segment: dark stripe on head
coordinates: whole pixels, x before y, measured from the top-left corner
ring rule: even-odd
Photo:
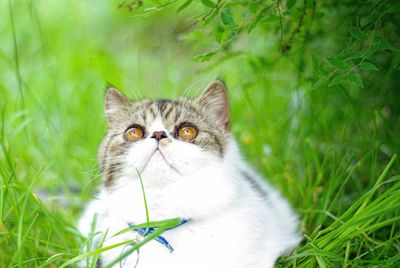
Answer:
[[[204,130],[200,130],[205,133],[206,133],[213,139],[216,144],[217,145],[220,156],[222,158],[224,153],[224,149],[220,140],[219,140],[218,136],[213,133],[209,131]]]
[[[178,110],[177,109],[175,116],[175,121],[176,123],[181,115],[181,112]]]
[[[156,106],[155,108],[152,104],[152,107],[151,105],[148,110],[149,110],[149,111],[155,119],[156,115],[157,117],[157,110],[155,110]],[[151,103],[153,104],[155,103]]]
[[[147,116],[145,111],[143,110],[141,110],[141,115],[143,119],[144,122],[146,122]]]
[[[152,114],[153,117],[156,117],[156,113],[153,109],[154,101],[150,101],[146,103],[145,106],[145,110],[149,112],[151,114]]]
[[[168,118],[170,114],[174,108],[172,104],[171,103],[169,110],[168,108],[164,114],[164,118],[167,119],[168,119]]]
[[[118,162],[114,162],[116,163],[111,163],[106,172],[106,177],[105,186],[108,187],[112,186],[116,178],[116,176],[118,172],[122,165],[122,163]]]
[[[157,101],[157,105],[160,113],[161,115],[165,110],[166,109],[169,102],[168,100],[161,99]]]
[[[102,174],[104,172],[107,161],[109,149],[111,142],[116,136],[121,135],[118,133],[110,136],[109,137],[106,144],[104,148],[104,157],[102,158],[100,170]]]

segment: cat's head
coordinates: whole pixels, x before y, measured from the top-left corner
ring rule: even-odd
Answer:
[[[229,108],[227,91],[223,83],[219,81],[213,81],[207,88],[201,96],[196,99],[183,98],[175,100],[130,100],[115,88],[109,88],[106,93],[105,100],[105,109],[109,126],[108,133],[102,144],[99,154],[100,164],[104,177],[106,187],[111,187],[122,177],[136,179],[139,173],[148,187],[163,185],[179,180],[183,180],[190,175],[212,166],[222,164],[230,137],[229,124]]]

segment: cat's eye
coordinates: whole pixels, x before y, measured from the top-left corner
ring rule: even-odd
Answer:
[[[144,132],[142,128],[138,127],[132,127],[128,129],[125,132],[124,136],[127,141],[134,141],[144,137]]]
[[[189,125],[183,125],[178,129],[178,133],[177,133],[179,137],[187,141],[192,140],[196,137],[198,133],[197,129],[193,126]]]

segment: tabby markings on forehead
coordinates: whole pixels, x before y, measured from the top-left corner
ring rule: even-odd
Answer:
[[[143,108],[143,117],[146,121],[147,117],[146,113],[151,114],[152,118],[157,118],[157,114],[160,114],[164,119],[168,119],[174,110],[175,114],[175,123],[183,115],[181,114],[189,113],[198,117],[201,115],[198,109],[189,102],[173,100],[159,99],[160,100],[146,102]]]
[[[166,108],[168,103],[170,102],[170,101],[163,99],[159,99],[161,100],[157,100],[157,104],[160,114],[162,114]]]
[[[179,104],[177,101],[173,100],[165,100],[161,99],[163,100],[158,100],[158,105],[160,114],[161,114],[164,119],[168,119],[169,116],[174,109],[176,110]]]
[[[175,121],[178,121],[181,116],[184,115],[190,114],[195,116],[198,118],[202,118],[202,116],[198,109],[190,103],[186,102],[179,102],[179,103],[176,110],[177,110],[176,112]]]
[[[146,102],[143,108],[145,113],[146,113],[146,112],[151,114],[153,116],[151,117],[156,117],[157,114],[157,110],[155,106],[156,106],[154,101],[149,101],[147,102]]]
[[[142,109],[141,112],[142,117],[144,122],[146,122],[147,116],[145,110]]]
[[[171,104],[169,109],[165,111],[164,115],[162,116],[166,119],[168,119],[168,118],[174,108],[173,104]]]

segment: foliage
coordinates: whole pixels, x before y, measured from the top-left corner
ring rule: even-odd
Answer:
[[[1,116],[0,125],[0,262],[6,266],[57,266],[79,256],[79,246],[86,240],[80,237],[74,226],[81,210],[100,181],[95,158],[97,147],[107,127],[101,112],[104,80],[120,87],[130,96],[175,97],[183,94],[194,95],[218,75],[224,78],[230,90],[232,106],[232,129],[249,161],[287,196],[301,216],[301,228],[305,238],[301,246],[288,257],[281,258],[278,265],[283,267],[338,266],[399,266],[400,164],[396,156],[400,151],[400,69],[400,2],[387,0],[375,1],[256,0],[252,1],[219,0],[85,1],[10,1],[0,2],[0,15],[6,23],[0,25],[0,97]]]

